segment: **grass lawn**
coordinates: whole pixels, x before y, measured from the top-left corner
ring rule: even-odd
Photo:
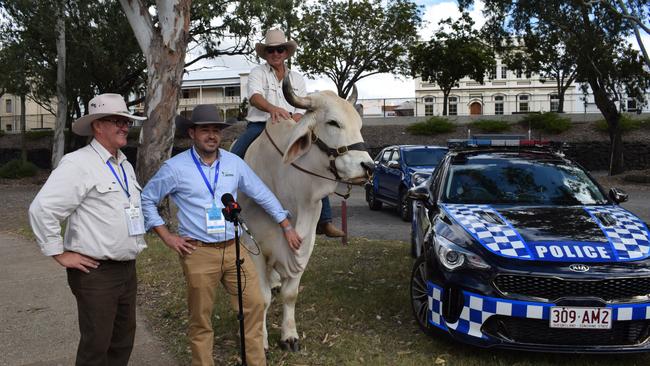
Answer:
[[[337,241],[318,240],[307,270],[302,279],[296,311],[296,318],[303,349],[297,353],[282,352],[277,345],[280,335],[281,307],[274,299],[269,316],[270,365],[549,365],[650,365],[650,354],[606,356],[600,355],[572,355],[484,350],[463,345],[439,338],[435,339],[423,335],[413,320],[409,300],[409,280],[412,260],[408,255],[408,244],[403,242],[353,239],[347,247]],[[183,364],[189,364],[190,356],[188,340],[186,336],[187,324],[184,281],[177,256],[160,241],[148,236],[149,248],[143,252],[138,261],[140,285],[139,301],[156,333],[161,334],[168,347]],[[224,289],[220,288],[213,318],[215,333],[215,355],[217,364],[229,365],[238,358],[238,322]]]

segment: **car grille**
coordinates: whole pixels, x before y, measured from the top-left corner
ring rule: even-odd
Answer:
[[[550,328],[548,320],[516,318],[501,316],[492,316],[483,324],[482,331],[494,337],[517,343],[537,344],[546,345],[605,346],[609,345],[613,346],[636,345],[643,343],[648,340],[650,333],[649,320],[644,320],[613,322],[612,329],[568,329]]]
[[[528,276],[520,275],[498,275],[494,281],[495,287],[504,294],[530,296],[554,301],[563,297],[596,297],[606,301],[621,300],[650,295],[650,278],[646,277],[636,278],[625,278],[594,280],[568,280],[551,277]]]

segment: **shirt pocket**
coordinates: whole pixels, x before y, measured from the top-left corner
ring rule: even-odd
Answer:
[[[103,182],[95,185],[95,190],[101,195],[114,193],[118,193],[122,190],[120,186],[116,183],[103,183]]]

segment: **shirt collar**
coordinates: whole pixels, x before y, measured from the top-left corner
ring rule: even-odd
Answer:
[[[90,144],[93,148],[100,156],[103,162],[107,162],[111,159],[115,160],[111,153],[100,143],[95,139],[93,139]],[[119,148],[117,151],[117,159],[116,164],[122,164],[126,160],[127,160],[125,155]]]
[[[214,162],[210,165],[209,165],[203,161],[202,157],[199,155],[194,146],[192,146],[191,149],[191,154],[195,154],[193,155],[196,156],[201,164],[212,168],[213,167],[220,161],[221,154],[220,153],[220,148],[218,148],[217,153],[217,157]]]

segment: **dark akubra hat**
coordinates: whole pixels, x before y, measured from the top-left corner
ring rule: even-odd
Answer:
[[[175,120],[177,134],[186,135],[188,129],[196,125],[205,125],[212,124],[216,125],[220,128],[226,128],[231,126],[235,123],[229,122],[225,122],[221,116],[215,105],[207,104],[201,104],[194,107],[190,120],[189,118],[178,115]]]

